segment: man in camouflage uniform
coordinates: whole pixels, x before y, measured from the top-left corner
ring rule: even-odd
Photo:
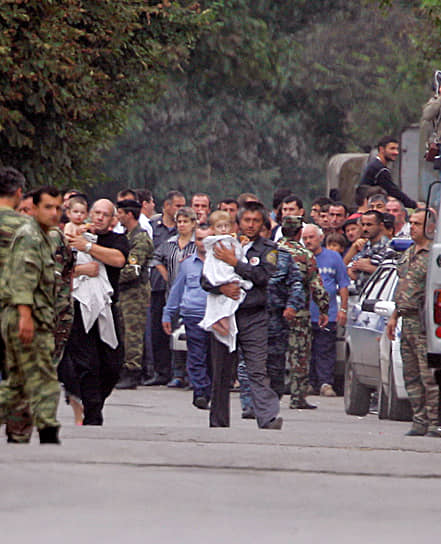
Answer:
[[[328,319],[329,298],[319,274],[314,255],[300,243],[302,228],[302,216],[288,216],[283,219],[282,226],[283,237],[279,243],[279,249],[283,249],[289,252],[298,266],[302,275],[303,286],[305,297],[304,305],[289,322],[288,357],[290,367],[290,389],[291,397],[290,408],[308,409],[316,408],[305,400],[308,385],[309,363],[311,353],[312,331],[311,325],[310,304],[311,296],[319,308],[319,326],[326,327]]]
[[[425,236],[424,225],[425,210],[416,210],[410,218],[410,234],[414,244],[405,251],[398,264],[398,270],[399,280],[395,294],[395,300],[396,308],[387,325],[387,334],[390,340],[395,339],[395,331],[398,317],[402,316],[402,328],[400,344],[400,351],[403,362],[403,372],[405,384],[413,412],[413,421],[411,429],[405,434],[409,436],[427,436],[441,437],[441,433],[439,429],[439,390],[431,370],[428,366],[427,359],[426,332],[422,312],[425,302],[425,288],[430,242]]]
[[[59,425],[56,415],[60,391],[53,359],[54,349],[55,310],[56,294],[55,265],[52,245],[48,235],[49,229],[59,223],[62,200],[57,188],[43,187],[33,194],[34,212],[33,218],[18,229],[12,243],[8,259],[4,266],[0,287],[0,299],[3,309],[1,320],[2,334],[6,349],[6,364],[8,379],[0,383],[0,423],[6,422],[14,418],[24,398],[29,401],[33,422],[38,429],[41,443],[59,443],[58,434]]]
[[[299,268],[288,251],[279,251],[277,258],[277,269],[270,279],[268,285],[268,300],[267,304],[268,314],[268,345],[267,368],[273,390],[282,398],[285,390],[285,366],[286,354],[288,346],[289,324],[296,316],[296,312],[304,308],[305,300],[302,278]]]
[[[0,168],[0,275],[9,254],[9,250],[13,237],[20,226],[24,224],[27,220],[26,216],[21,215],[15,211],[20,202],[25,182],[24,176],[13,167]],[[29,403],[26,399],[22,399],[21,403],[21,407],[18,406],[12,418],[7,421],[6,428],[6,432],[9,442],[24,443],[29,442],[32,432],[32,419],[30,413]],[[7,376],[6,368],[4,367],[5,359],[5,347],[3,341],[0,336],[0,371],[4,380]]]
[[[148,268],[149,261],[153,253],[153,243],[147,232],[141,229],[138,221],[141,209],[141,204],[134,200],[126,199],[117,203],[119,221],[125,228],[130,247],[130,251],[127,263],[121,271],[119,280],[120,298],[119,304],[122,316],[124,335],[125,357],[119,381],[116,386],[117,389],[135,389],[141,381],[143,349],[147,315],[147,309],[150,302],[150,288]]]

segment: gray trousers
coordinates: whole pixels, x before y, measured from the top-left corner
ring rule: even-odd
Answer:
[[[252,400],[258,426],[263,427],[278,415],[280,406],[278,396],[270,387],[266,369],[267,349],[267,313],[261,308],[240,309],[235,313],[238,332],[237,339],[242,351],[247,368],[251,391]],[[228,427],[230,423],[230,406],[229,397],[233,364],[237,356],[236,352],[230,354],[227,347],[211,335],[211,353],[213,369],[212,392],[210,412],[210,427]]]

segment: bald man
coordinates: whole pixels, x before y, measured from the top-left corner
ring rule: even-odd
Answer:
[[[95,202],[90,212],[91,224],[89,231],[96,236],[93,242],[83,236],[67,236],[72,247],[93,257],[93,261],[86,264],[76,265],[74,277],[84,276],[95,277],[99,275],[100,262],[102,263],[113,291],[111,309],[117,340],[116,348],[104,340],[103,328],[98,326],[98,318],[87,333],[84,327],[81,306],[79,300],[74,300],[74,320],[70,337],[66,349],[71,358],[75,372],[79,382],[84,411],[83,425],[103,425],[102,412],[105,400],[109,396],[118,380],[123,358],[123,352],[118,315],[116,307],[120,270],[125,266],[129,250],[129,244],[126,236],[111,231],[116,210],[111,200],[101,199]]]

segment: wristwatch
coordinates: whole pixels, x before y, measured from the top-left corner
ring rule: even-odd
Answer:
[[[340,311],[344,313],[347,313],[347,309],[345,308],[340,308]]]
[[[93,244],[93,243],[89,241],[86,243],[85,250],[83,250],[87,253],[89,253],[91,251]]]

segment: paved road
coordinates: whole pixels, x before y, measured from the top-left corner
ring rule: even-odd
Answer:
[[[312,398],[320,407],[314,411],[289,411],[287,398],[281,403],[285,424],[282,432],[257,430],[254,421],[241,421],[238,394],[233,394],[233,427],[229,429],[208,429],[207,413],[191,407],[191,393],[160,388],[145,388],[135,391],[116,391],[105,410],[104,428],[75,427],[69,406],[60,406],[63,446],[40,446],[36,439],[29,445],[0,445],[0,533],[4,543],[88,544],[97,542],[130,544],[135,542],[188,544],[211,543],[353,543],[424,543],[439,536],[441,528],[441,439],[403,437],[409,423],[381,421],[371,414],[363,419],[344,415],[342,399]]]

